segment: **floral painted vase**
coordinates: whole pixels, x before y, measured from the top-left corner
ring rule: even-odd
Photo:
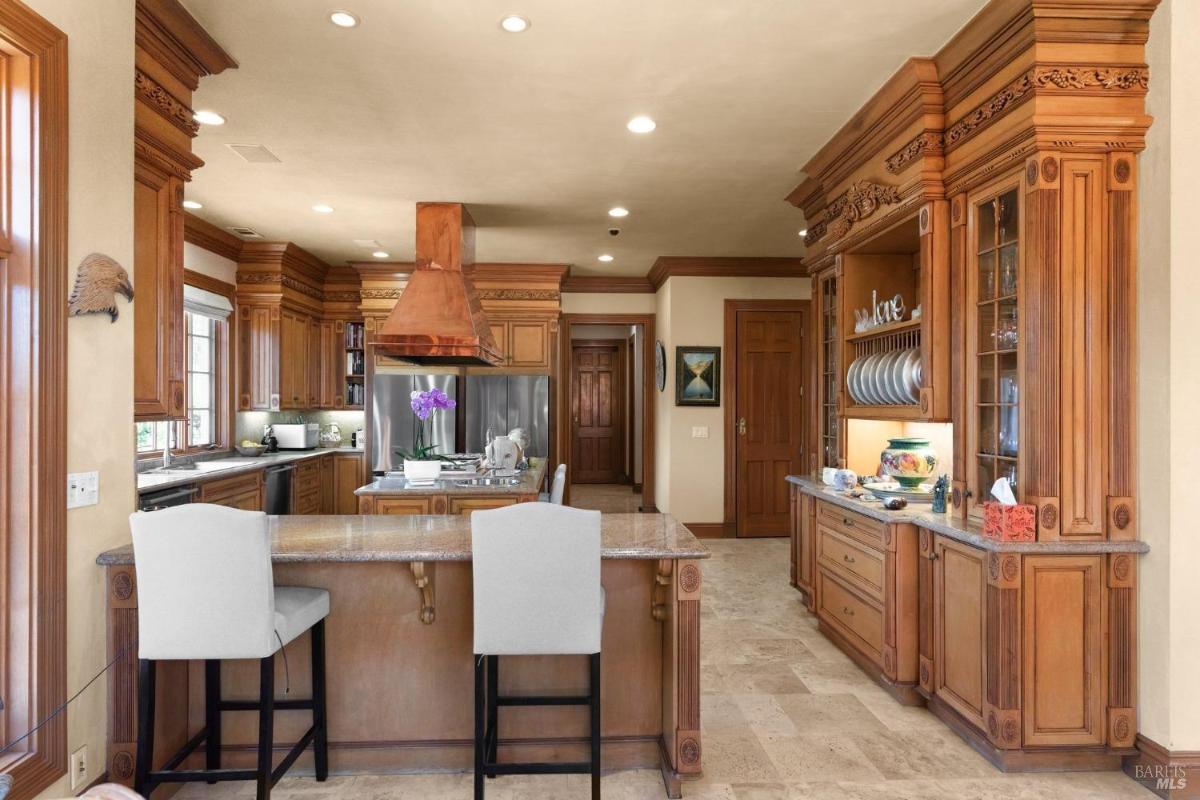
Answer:
[[[934,476],[938,462],[937,453],[931,448],[929,439],[915,438],[889,438],[889,447],[881,452],[881,462],[884,474],[894,479],[907,489],[915,489]]]

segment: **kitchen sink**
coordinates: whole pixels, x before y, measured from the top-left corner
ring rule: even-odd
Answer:
[[[456,486],[465,488],[470,487],[503,486],[514,486],[520,483],[519,478],[475,478],[455,482]]]

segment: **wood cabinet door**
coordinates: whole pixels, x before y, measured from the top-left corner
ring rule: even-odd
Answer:
[[[935,543],[936,555],[934,571],[934,651],[935,669],[934,690],[940,699],[957,711],[980,730],[986,730],[984,719],[986,650],[986,595],[987,589],[986,552],[938,535]]]
[[[321,496],[320,501],[320,514],[336,514],[336,484],[334,464],[336,455],[328,452],[319,458]]]
[[[518,499],[510,496],[472,497],[463,497],[449,496],[447,513],[453,515],[467,515],[476,510],[485,510],[506,507],[517,503]]]
[[[1104,623],[1104,556],[1028,555],[1024,557],[1023,581],[1023,706],[1024,746],[1089,746],[1105,744],[1106,724],[1107,661],[1104,657],[1107,634]]]
[[[341,397],[342,372],[344,368],[344,352],[341,348],[339,335],[335,328],[335,321],[325,320],[319,323],[320,354],[319,359],[320,368],[319,407],[329,409],[341,408],[344,404]]]
[[[135,164],[134,197],[134,249],[133,278],[138,302],[134,303],[134,415],[136,420],[180,419],[186,415],[185,360],[185,337],[183,303],[183,249],[182,181],[175,177],[167,177],[139,162]]]
[[[261,511],[263,507],[262,486],[263,476],[261,470],[250,473],[204,483],[200,485],[199,502],[232,507],[247,510]]]
[[[321,330],[321,321],[310,318],[307,321],[306,339],[307,353],[305,360],[307,368],[307,408],[313,409],[324,408],[322,404],[323,388],[323,369],[324,365]]]
[[[281,409],[302,409],[307,405],[309,386],[308,382],[309,336],[308,316],[284,309],[281,314],[279,357],[277,368],[280,374],[281,400]]]
[[[796,489],[797,530],[796,555],[796,586],[809,595],[809,606],[814,607],[813,592],[815,573],[815,539],[816,535],[815,512],[815,500],[810,496]]]
[[[431,496],[415,496],[413,497],[381,497],[373,499],[374,513],[380,515],[426,515],[431,513],[432,501]]]
[[[353,515],[359,512],[358,497],[353,493],[364,484],[363,454],[355,453],[334,453],[333,458],[334,501],[331,513],[342,515]],[[404,513],[428,513],[427,511]]]
[[[497,346],[497,349],[501,356],[501,366],[505,366],[509,364],[510,359],[508,335],[509,327],[509,323],[504,321],[495,321],[491,323],[491,330]]]
[[[508,323],[507,340],[507,365],[514,367],[548,369],[550,357],[549,352],[550,337],[547,324],[543,321],[513,321]]]
[[[265,306],[240,306],[238,310],[238,350],[237,354],[238,396],[238,409],[242,411],[261,411],[278,410],[280,406],[280,389],[277,351],[280,332],[280,318],[278,309]]]

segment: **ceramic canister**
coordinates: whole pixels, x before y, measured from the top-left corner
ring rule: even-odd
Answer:
[[[914,489],[934,476],[938,461],[938,457],[927,438],[889,438],[889,445],[881,454],[881,462],[884,474],[899,482],[903,487]]]

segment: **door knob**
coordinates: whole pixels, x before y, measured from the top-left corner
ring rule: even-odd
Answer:
[[[737,425],[737,430],[740,435],[745,435],[747,430],[746,420],[744,416],[738,420]]]

